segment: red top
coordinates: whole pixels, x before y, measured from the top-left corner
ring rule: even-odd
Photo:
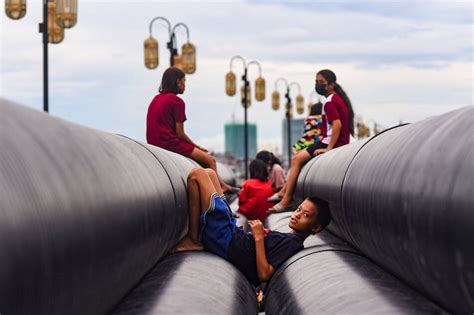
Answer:
[[[146,135],[148,143],[185,156],[189,157],[194,148],[192,144],[178,138],[176,131],[176,123],[186,121],[185,108],[185,102],[174,93],[161,93],[154,97],[148,108],[147,119],[147,126]]]
[[[346,105],[343,99],[339,95],[334,92],[330,97],[328,101],[324,104],[323,109],[323,125],[325,126],[323,143],[329,144],[332,133],[332,122],[335,120],[341,120],[341,130],[339,136],[335,145],[335,148],[349,143],[350,139],[349,120],[349,113]]]
[[[267,214],[267,210],[274,205],[266,200],[274,194],[271,181],[266,181],[266,182],[256,179],[249,179],[244,182],[241,190],[239,194],[239,207],[238,211],[245,215],[248,219],[253,220],[258,219],[262,221],[266,218]]]

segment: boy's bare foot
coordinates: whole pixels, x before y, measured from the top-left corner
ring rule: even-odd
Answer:
[[[170,252],[170,254],[172,253],[184,251],[199,251],[203,250],[203,245],[199,242],[194,242],[189,236],[185,236]]]

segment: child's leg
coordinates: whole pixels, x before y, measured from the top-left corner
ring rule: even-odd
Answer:
[[[282,197],[285,195],[286,191],[287,183],[285,183],[278,193],[279,196]]]
[[[215,159],[209,154],[195,147],[191,154],[190,158],[197,162],[202,166],[206,168],[210,168],[211,169],[217,174],[217,165]],[[225,184],[219,176],[218,178],[219,184],[223,191],[227,191],[231,189],[230,185]]]
[[[210,178],[217,193],[221,196],[224,194],[221,187],[219,179],[215,171],[211,169],[207,168],[208,169],[205,169],[209,177]]]
[[[207,210],[210,204],[211,195],[217,192],[219,195],[219,191],[215,187],[213,181],[208,174],[208,171],[201,168],[194,168],[189,174],[187,180],[188,201],[189,217],[189,227],[187,236],[180,241],[175,247],[175,251],[196,250],[201,250],[202,246],[199,241],[199,218],[201,214]],[[221,194],[223,193],[219,188]]]
[[[297,155],[292,158],[291,167],[289,174],[287,183],[285,185],[285,192],[282,201],[279,203],[285,206],[290,205],[293,200],[293,195],[296,185],[298,177],[302,167],[309,161],[312,157],[307,150],[301,150]]]

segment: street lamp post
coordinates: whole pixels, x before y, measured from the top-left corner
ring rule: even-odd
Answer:
[[[291,129],[292,107],[292,100],[290,94],[290,90],[291,86],[297,86],[298,90],[298,94],[296,98],[296,108],[298,113],[301,114],[304,112],[304,99],[301,93],[301,88],[299,84],[295,82],[288,83],[286,79],[282,78],[278,78],[275,82],[275,90],[272,94],[272,107],[274,110],[278,110],[280,106],[280,95],[277,90],[279,81],[285,84],[286,91],[285,96],[286,100],[286,104],[285,108],[286,110],[287,126],[287,138],[288,142],[287,144],[288,164],[288,168],[290,168],[291,162],[291,148],[292,144],[291,137]]]
[[[186,24],[182,23],[177,23],[172,28],[170,21],[164,17],[155,17],[150,21],[149,28],[149,37],[145,40],[144,45],[145,66],[149,69],[154,69],[158,67],[159,63],[158,42],[152,35],[152,27],[154,22],[158,20],[164,21],[167,24],[169,39],[167,46],[170,52],[170,66],[178,67],[188,74],[193,74],[196,70],[196,49],[194,45],[190,43],[189,36],[190,32]],[[182,27],[186,30],[187,42],[182,47],[181,54],[178,52],[176,36],[176,29]]]
[[[247,110],[251,103],[251,93],[250,84],[248,78],[248,67],[253,64],[258,66],[259,76],[255,82],[255,97],[257,101],[263,101],[265,98],[265,81],[262,76],[261,65],[256,61],[251,61],[247,63],[243,57],[237,55],[231,58],[230,63],[230,71],[226,75],[226,94],[230,96],[234,96],[236,92],[236,76],[232,71],[232,67],[234,60],[239,60],[243,63],[244,73],[242,76],[243,85],[241,90],[242,96],[242,104],[244,108],[244,156],[245,176],[246,180],[248,177],[248,115]]]
[[[49,112],[49,100],[48,77],[48,43],[58,44],[64,40],[64,29],[73,27],[77,21],[77,0],[43,0],[43,22],[39,24],[39,32],[42,33],[43,49],[43,109],[45,112]],[[26,0],[5,0],[5,7],[6,15],[14,20],[22,18],[26,13]]]

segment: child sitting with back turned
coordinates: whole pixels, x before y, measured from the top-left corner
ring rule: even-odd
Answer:
[[[330,221],[330,215],[327,202],[314,197],[306,198],[293,213],[288,225],[292,230],[291,234],[265,230],[260,220],[249,221],[252,233],[245,233],[242,228],[237,227],[230,208],[225,199],[216,174],[210,169],[195,168],[188,174],[189,228],[187,236],[177,244],[173,251],[205,250],[225,258],[239,269],[251,283],[257,286],[262,282],[268,281],[279,266],[290,257],[303,248],[303,242],[309,235],[318,233],[324,229]],[[199,239],[199,227],[201,227],[201,239]]]
[[[250,178],[243,183],[242,188],[239,194],[239,207],[238,211],[246,216],[250,220],[256,220],[254,219],[264,220],[267,215],[267,209],[274,205],[266,200],[273,195],[273,190],[271,181],[268,178],[268,168],[266,163],[258,159],[255,159],[249,164]]]

